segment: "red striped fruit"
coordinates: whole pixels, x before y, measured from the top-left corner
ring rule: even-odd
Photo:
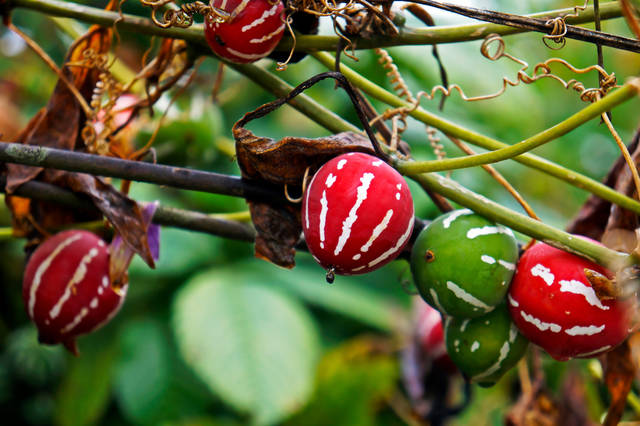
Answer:
[[[218,55],[233,62],[240,63],[246,63],[253,62],[266,56],[273,50],[283,36],[285,27],[284,20],[284,6],[281,0],[212,0],[212,6],[231,14],[225,22],[218,22],[209,16],[205,21],[205,37],[212,50]]]
[[[107,323],[117,312],[123,302],[127,287],[123,287],[118,293],[110,287],[109,270],[109,253],[106,244],[97,236],[87,231],[69,230],[57,234],[48,239],[35,250],[26,267],[23,282],[23,300],[28,314],[39,330],[39,342],[47,344],[63,343],[73,354],[78,352],[74,341],[78,335],[88,333]]]
[[[596,356],[609,350],[621,343],[628,335],[632,321],[632,303],[616,300],[599,300],[584,271],[587,268],[610,277],[611,273],[597,264],[542,243],[538,243],[526,251],[520,259],[508,294],[509,308],[514,322],[524,336],[547,351],[551,356],[558,360],[567,360],[574,357],[589,357]]]
[[[347,153],[334,158],[322,166],[314,176],[304,195],[302,209],[304,235],[311,254],[326,270],[345,275],[365,273],[380,267],[397,257],[408,241],[413,229],[414,217],[413,202],[408,186],[400,174],[383,161],[371,155],[360,153]]]

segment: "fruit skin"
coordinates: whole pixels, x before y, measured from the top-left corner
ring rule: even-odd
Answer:
[[[28,261],[24,274],[22,295],[27,313],[39,330],[39,342],[47,344],[63,343],[72,352],[77,353],[75,338],[79,335],[90,332],[105,324],[116,314],[124,300],[127,289],[126,285],[118,294],[111,288],[109,277],[109,254],[106,244],[95,234],[80,230],[69,230],[57,234],[49,238],[36,249]]]
[[[420,347],[420,351],[424,358],[430,360],[435,368],[442,369],[449,373],[454,373],[457,369],[455,365],[448,355],[444,339],[444,329],[441,313],[426,303],[421,298],[416,297],[414,303],[414,320],[415,334]]]
[[[448,317],[445,323],[445,338],[447,351],[451,359],[463,373],[469,381],[477,383],[482,386],[491,386],[497,382],[502,375],[514,366],[523,356],[528,346],[528,340],[518,332],[518,330],[511,320],[507,307],[504,303],[499,305],[492,312],[480,317],[468,319]]]
[[[233,62],[240,63],[246,63],[253,62],[266,56],[273,50],[283,36],[285,28],[284,19],[284,6],[281,1],[265,0],[213,0],[212,5],[232,14],[226,22],[218,23],[208,17],[205,20],[205,37],[212,50],[218,55]]]
[[[518,256],[517,242],[509,229],[494,223],[468,209],[453,211],[439,217],[421,231],[413,246],[411,258],[411,270],[418,290],[425,301],[445,315],[467,318],[482,316],[491,310],[504,299],[514,272]]]
[[[408,186],[400,174],[383,161],[371,155],[360,153],[348,153],[336,157],[323,165],[314,176],[303,195],[302,216],[304,236],[311,254],[327,270],[334,269],[336,273],[346,275],[365,273],[378,268],[393,260],[402,251],[413,231],[414,217],[413,202]]]
[[[632,325],[632,303],[616,300],[599,300],[584,272],[585,267],[610,277],[611,272],[596,264],[543,243],[538,243],[526,251],[521,258],[508,294],[509,308],[514,321],[522,333],[530,340],[544,349],[555,359],[563,361],[575,357],[594,357],[620,344],[627,336]]]

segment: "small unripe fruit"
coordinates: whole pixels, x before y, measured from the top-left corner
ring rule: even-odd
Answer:
[[[303,231],[307,245],[312,255],[325,269],[347,275],[365,273],[383,266],[398,256],[408,241],[413,229],[414,218],[413,201],[407,184],[398,172],[383,161],[371,155],[360,153],[347,153],[334,158],[322,166],[315,175],[304,193],[302,209]]]
[[[107,323],[117,312],[124,300],[127,286],[116,292],[111,288],[109,276],[109,253],[106,245],[96,234],[79,230],[69,230],[57,234],[49,238],[34,251],[26,267],[23,282],[23,300],[28,314],[38,329],[40,342],[47,344],[63,343],[71,352],[78,353],[74,341],[78,335],[88,333]]]
[[[450,357],[467,378],[469,381],[477,383],[483,386],[491,386],[520,360],[524,354],[529,343],[519,332],[511,320],[506,304],[500,304],[491,312],[483,316],[471,319],[454,318],[449,317],[445,323],[445,336],[447,351]]]
[[[217,22],[209,17],[205,18],[205,37],[212,50],[221,57],[237,63],[246,63],[253,62],[266,56],[273,50],[283,36],[285,28],[284,19],[284,6],[281,0],[212,0],[212,6],[221,9],[230,14],[229,18],[224,22]]]
[[[520,259],[517,270],[508,294],[509,307],[513,320],[523,334],[534,343],[540,346],[557,360],[567,360],[574,357],[593,357],[608,351],[622,342],[627,336],[632,325],[632,302],[616,300],[599,300],[591,284],[584,273],[586,268],[610,277],[611,273],[602,267],[592,262],[542,243],[538,243],[526,251]]]
[[[411,259],[411,268],[416,286],[424,300],[445,315],[466,318],[471,318],[481,316],[489,312],[504,299],[514,272],[518,254],[517,242],[509,229],[491,222],[467,209],[453,211],[441,216],[435,220],[421,232],[414,244]]]

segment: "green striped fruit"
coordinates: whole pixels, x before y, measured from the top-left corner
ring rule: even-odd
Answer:
[[[431,305],[447,316],[470,318],[481,316],[489,312],[504,299],[514,272],[518,256],[517,243],[511,230],[492,222],[468,209],[453,211],[441,216],[435,220],[421,232],[414,244],[411,259],[411,268],[415,283],[422,297]]]
[[[523,356],[528,345],[528,340],[520,334],[518,330],[511,320],[506,304],[502,303],[491,312],[478,318],[468,319],[449,317],[445,323],[445,341],[448,355],[469,381],[477,383],[482,386],[491,386],[497,382],[503,374],[513,367]]]

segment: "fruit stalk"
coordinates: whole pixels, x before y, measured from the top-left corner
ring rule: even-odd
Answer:
[[[118,19],[118,28],[142,34],[180,39],[201,46],[207,50],[201,24],[187,28],[159,28],[149,19],[127,14],[120,14],[74,3],[55,0],[7,0],[6,8],[23,8],[38,11],[50,15],[77,19],[86,22],[111,27]],[[369,49],[375,47],[451,43],[481,39],[491,33],[506,35],[522,33],[528,30],[495,24],[482,23],[469,25],[447,26],[435,28],[404,28],[401,34],[395,37],[367,39],[355,39],[358,49]],[[339,37],[331,35],[298,35],[296,39],[296,50],[309,52],[316,51],[335,51],[339,45]],[[609,2],[600,6],[600,20],[618,18],[623,16],[619,2]],[[593,7],[590,6],[577,17],[568,18],[566,22],[573,25],[593,22],[594,16]],[[529,18],[549,18],[566,15],[572,12],[573,7],[525,15]],[[289,52],[294,41],[289,37],[284,37],[280,44],[276,47],[276,51]]]
[[[575,236],[514,211],[471,191],[454,181],[433,173],[431,174],[417,174],[409,176],[424,188],[437,192],[449,199],[471,209],[487,218],[502,224],[510,228],[565,251],[579,255],[615,271],[620,270],[636,262],[633,256],[615,251]]]
[[[630,83],[591,104],[560,123],[535,135],[513,145],[490,152],[468,156],[428,161],[399,161],[396,166],[401,173],[446,171],[494,163],[508,159],[513,159],[519,155],[527,152],[556,139],[568,133],[586,122],[598,117],[602,114],[631,99],[637,95],[637,83]]]
[[[163,226],[167,226],[199,232],[249,242],[254,241],[255,232],[251,226],[232,220],[228,220],[197,212],[163,206],[158,206],[153,217],[153,223]],[[14,193],[19,196],[57,203],[77,209],[90,211],[94,208],[91,202],[80,198],[68,190],[49,184],[35,181],[23,183]],[[9,227],[0,238],[7,237],[12,237],[12,231]],[[5,185],[5,179],[0,177],[0,186],[4,191]]]
[[[510,145],[458,125],[429,112],[422,107],[414,108],[411,104],[379,86],[359,74],[347,66],[341,64],[340,70],[349,80],[352,84],[371,96],[393,107],[403,107],[408,109],[408,115],[447,134],[466,141],[474,145],[490,150],[495,150],[509,147]],[[518,162],[564,181],[569,184],[587,191],[633,212],[640,214],[640,206],[639,202],[618,192],[595,180],[535,155],[526,153],[513,158]],[[334,69],[335,57],[325,52],[317,52],[310,54],[329,69]],[[635,87],[637,93],[637,79],[630,86]]]

